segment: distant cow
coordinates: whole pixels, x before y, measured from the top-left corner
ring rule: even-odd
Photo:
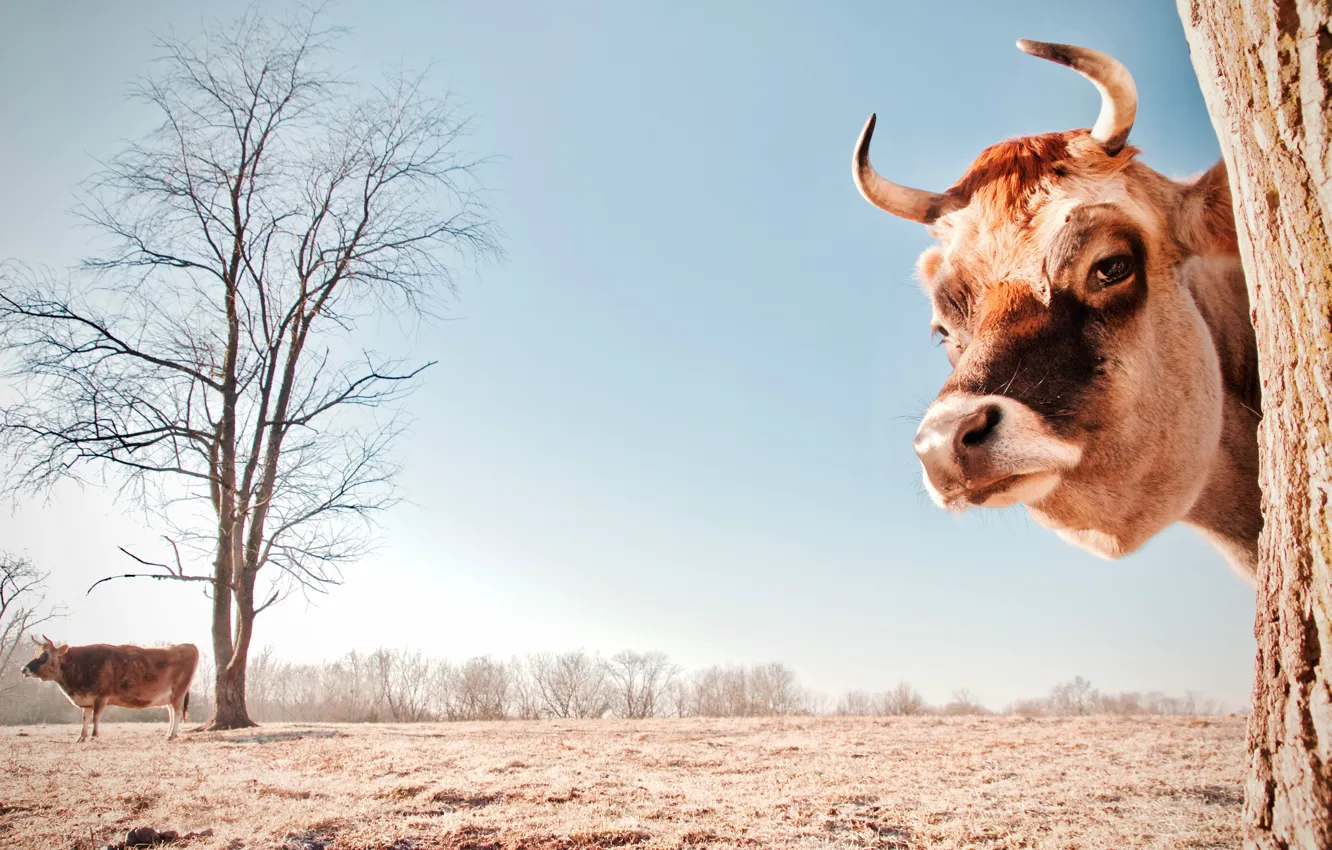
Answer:
[[[38,646],[38,655],[22,669],[24,675],[57,683],[71,703],[83,710],[83,723],[79,742],[86,741],[89,716],[93,722],[93,738],[97,737],[101,713],[108,704],[137,709],[166,706],[169,713],[169,739],[174,739],[188,709],[188,692],[199,658],[198,649],[190,643],[160,648],[147,648],[125,645],[57,646],[44,636],[42,640],[33,639]]]

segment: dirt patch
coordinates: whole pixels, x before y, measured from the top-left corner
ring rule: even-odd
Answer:
[[[227,744],[239,745],[248,744],[264,744],[300,740],[308,738],[331,738],[346,737],[347,733],[334,729],[315,728],[277,731],[240,735],[234,735],[223,732],[213,733],[204,733],[196,739],[201,740],[214,740]]]
[[[608,830],[572,833],[566,836],[553,834],[515,835],[503,835],[497,827],[467,826],[447,836],[443,846],[444,850],[599,850],[606,848],[633,846],[646,842],[651,838],[647,832],[639,830]]]
[[[430,796],[431,801],[442,804],[454,810],[459,809],[477,809],[491,805],[503,799],[504,795],[499,793],[483,794],[470,794],[452,790],[441,790]]]
[[[403,800],[415,798],[428,789],[426,785],[403,785],[377,791],[374,796],[378,799],[395,800]]]
[[[306,789],[296,789],[278,786],[261,785],[255,781],[252,785],[253,791],[259,797],[269,796],[287,800],[307,800],[315,796],[314,792]]]
[[[137,815],[154,806],[160,797],[160,794],[152,793],[131,793],[122,795],[119,799],[124,804],[128,811],[129,816]]]
[[[281,850],[332,850],[335,838],[332,833],[314,830],[288,835],[286,839],[281,846]]]
[[[1233,807],[1241,807],[1244,802],[1243,789],[1231,786],[1210,785],[1193,788],[1189,790],[1189,794],[1199,799],[1206,804]]]
[[[881,848],[885,850],[909,850],[917,845],[912,829],[896,821],[883,806],[873,804],[876,798],[855,797],[829,809],[822,823],[822,832],[836,834],[839,839],[854,846]]]
[[[607,830],[603,831],[571,834],[569,838],[571,846],[582,848],[599,848],[629,846],[646,842],[650,837],[649,833],[639,830]]]

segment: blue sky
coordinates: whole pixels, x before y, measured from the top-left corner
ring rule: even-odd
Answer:
[[[1078,674],[1107,690],[1201,690],[1236,707],[1247,700],[1252,669],[1252,592],[1190,531],[1174,528],[1128,559],[1108,563],[1066,546],[1017,510],[948,516],[928,503],[910,445],[916,419],[948,372],[928,333],[929,308],[910,276],[928,234],[866,205],[850,182],[850,150],[868,112],[880,114],[874,161],[894,179],[942,190],[983,147],[1008,136],[1090,125],[1100,101],[1078,75],[1016,51],[1017,37],[1085,44],[1115,54],[1135,73],[1141,104],[1132,140],[1155,168],[1175,177],[1205,170],[1219,155],[1172,4],[1149,0],[1114,4],[1018,3],[372,3],[343,0],[330,17],[354,30],[341,49],[349,71],[432,67],[431,86],[452,90],[476,117],[470,147],[499,158],[484,171],[508,258],[464,273],[451,317],[412,340],[410,354],[441,361],[408,406],[416,421],[403,449],[407,504],[385,516],[382,549],[346,572],[346,584],[311,607],[299,598],[260,618],[256,640],[300,660],[382,645],[413,646],[455,658],[579,647],[663,649],[685,666],[780,659],[816,690],[880,689],[906,678],[935,701],[964,686],[995,707]],[[59,266],[74,264],[90,237],[70,216],[79,182],[124,139],[146,131],[153,115],[123,99],[129,80],[149,69],[153,32],[195,32],[204,15],[234,16],[240,4],[143,1],[120,6],[4,3],[0,43],[0,186],[0,256]],[[193,587],[120,583],[83,595],[91,581],[128,565],[115,546],[153,541],[142,517],[120,512],[107,492],[69,488],[0,516],[0,546],[26,553],[53,574],[53,596],[71,611],[54,633],[71,642],[207,640],[207,604]]]

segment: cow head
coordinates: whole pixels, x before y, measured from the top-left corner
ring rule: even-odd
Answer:
[[[932,326],[954,369],[923,418],[915,442],[927,489],[935,504],[951,511],[1025,503],[1035,517],[1070,541],[1109,558],[1130,552],[1188,511],[1202,489],[1221,436],[1222,380],[1210,333],[1180,274],[1184,263],[1195,255],[1236,252],[1228,183],[1221,163],[1195,182],[1177,183],[1141,164],[1126,142],[1136,113],[1136,88],[1127,70],[1111,57],[1085,48],[1021,41],[1021,50],[1073,68],[1094,83],[1102,95],[1102,108],[1094,128],[1011,139],[984,150],[954,187],[938,194],[894,184],[871,167],[868,152],[876,117],[870,116],[855,150],[852,172],[865,199],[896,216],[927,224],[938,241],[920,256],[916,269],[933,306]]]
[[[32,638],[33,642],[37,645],[37,654],[22,670],[23,675],[37,678],[46,681],[59,680],[61,669],[61,664],[69,647],[64,644],[57,646],[43,635],[42,639]]]

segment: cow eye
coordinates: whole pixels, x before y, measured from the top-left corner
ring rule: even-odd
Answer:
[[[1133,258],[1127,255],[1116,255],[1099,261],[1092,267],[1093,279],[1098,287],[1109,287],[1123,282],[1132,276],[1133,268]]]
[[[948,329],[940,325],[934,325],[931,329],[932,336],[937,338],[937,344],[941,344],[947,341],[950,335]]]

